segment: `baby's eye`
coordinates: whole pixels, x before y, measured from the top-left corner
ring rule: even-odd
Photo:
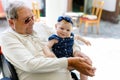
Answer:
[[[68,32],[71,30],[67,29]]]
[[[64,30],[64,28],[59,28],[62,30]]]

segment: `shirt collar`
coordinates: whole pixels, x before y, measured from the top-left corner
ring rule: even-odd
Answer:
[[[19,35],[24,37],[33,36],[37,36],[35,35],[37,34],[34,30],[32,34],[22,34],[18,33],[12,29],[9,29],[9,31]]]

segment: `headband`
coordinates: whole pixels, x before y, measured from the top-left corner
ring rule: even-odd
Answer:
[[[72,24],[73,25],[72,19],[71,18],[67,16],[63,17],[64,16],[59,16],[57,21],[60,22],[63,20],[64,20]]]

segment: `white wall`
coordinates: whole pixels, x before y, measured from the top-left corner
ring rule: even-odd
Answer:
[[[67,6],[67,0],[46,0],[46,20],[47,24],[51,27],[55,27],[54,26],[57,20],[58,16],[62,15],[66,12]]]
[[[109,11],[113,11],[113,13],[116,9],[116,0],[102,0],[104,1],[104,5],[103,9]]]

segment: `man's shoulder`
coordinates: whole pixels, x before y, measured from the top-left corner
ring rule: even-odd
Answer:
[[[4,41],[7,40],[13,39],[17,38],[17,33],[16,33],[12,30],[10,29],[9,29],[5,30],[5,31],[1,33],[0,40]]]
[[[0,37],[4,37],[10,35],[11,35],[9,31],[9,29],[6,30],[2,32]]]
[[[1,33],[1,37],[5,37],[12,36],[14,33],[14,31],[10,29],[6,29],[5,31]]]

